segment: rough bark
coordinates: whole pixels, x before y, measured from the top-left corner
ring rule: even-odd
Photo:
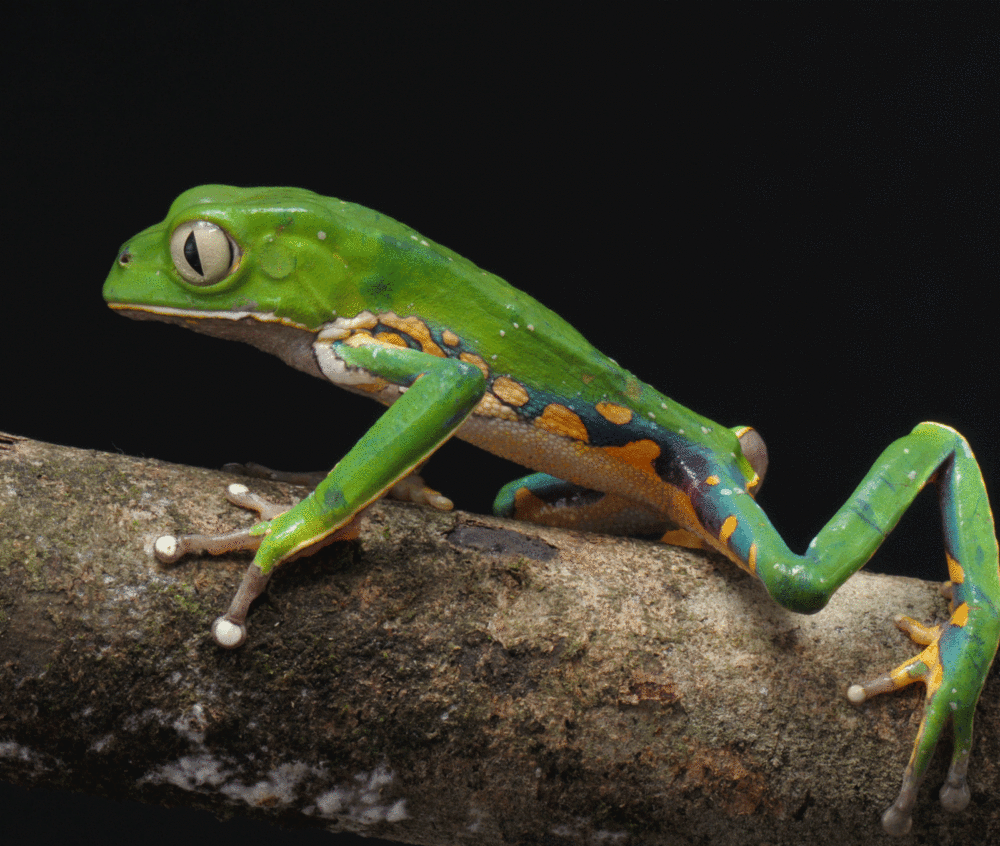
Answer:
[[[346,830],[416,844],[797,844],[835,837],[840,844],[881,842],[879,815],[895,796],[921,711],[922,687],[853,707],[844,696],[847,685],[896,664],[913,651],[889,620],[896,610],[929,621],[946,613],[934,584],[858,573],[818,616],[795,616],[775,606],[756,582],[720,558],[656,544],[568,532],[384,502],[371,509],[360,538],[283,567],[251,614],[249,643],[238,652],[221,651],[208,638],[209,622],[225,607],[248,558],[194,559],[168,569],[150,555],[154,537],[169,531],[218,531],[251,519],[223,500],[225,474],[116,455],[76,450],[0,435],[0,780],[262,817],[282,825]],[[923,788],[913,830],[936,844],[986,842],[1000,836],[1000,680],[994,672],[982,698],[970,775],[973,803],[963,815],[947,816],[936,804],[946,758],[942,751]],[[301,492],[260,481],[255,488],[277,499]]]

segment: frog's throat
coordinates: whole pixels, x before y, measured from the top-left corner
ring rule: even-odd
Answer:
[[[161,308],[154,309],[122,304],[111,304],[112,308],[128,317],[141,320],[155,320],[179,325],[197,332],[215,337],[245,342],[278,357],[290,366],[321,379],[325,378],[314,357],[313,344],[316,338],[316,332],[300,325],[289,322],[270,313],[246,312],[199,312],[188,310]]]

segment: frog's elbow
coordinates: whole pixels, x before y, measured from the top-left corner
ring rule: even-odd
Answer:
[[[826,606],[836,586],[829,584],[827,579],[812,572],[804,561],[776,564],[771,574],[760,573],[771,596],[783,607],[796,613],[809,614],[817,613]]]

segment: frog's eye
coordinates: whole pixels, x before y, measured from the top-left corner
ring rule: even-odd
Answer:
[[[172,234],[170,244],[171,255],[175,268],[186,281],[199,286],[211,285],[223,279],[235,268],[240,256],[239,248],[226,231],[216,224],[205,220],[196,220],[181,224]]]
[[[757,478],[753,493],[756,494],[768,468],[768,454],[765,442],[759,433],[751,427],[742,427],[737,430],[737,434],[742,452],[756,474]]]

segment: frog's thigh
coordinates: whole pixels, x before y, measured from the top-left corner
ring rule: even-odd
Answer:
[[[512,481],[501,489],[494,502],[495,515],[538,524],[577,530],[619,535],[661,537],[671,526],[663,519],[642,506],[616,494],[608,494],[558,479],[548,474],[536,473]]]

